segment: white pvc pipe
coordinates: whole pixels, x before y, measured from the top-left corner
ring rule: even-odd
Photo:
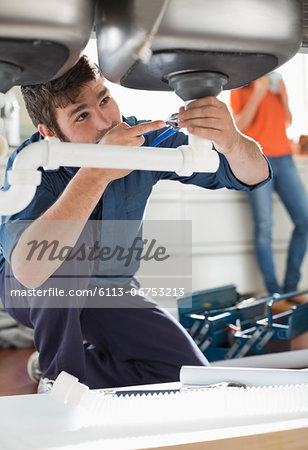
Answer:
[[[195,135],[189,134],[189,148],[191,149],[194,168],[194,172],[217,172],[220,162],[219,156],[217,152],[213,150],[213,146],[212,141],[200,137]]]
[[[19,152],[13,164],[12,170],[8,172],[8,181],[10,185],[10,189],[0,191],[0,215],[11,215],[21,211],[29,205],[35,195],[36,187],[41,183],[41,172],[37,170],[39,166],[43,166],[47,163],[48,157],[48,144],[44,141],[31,144]]]
[[[206,385],[224,382],[230,382],[242,384],[249,386],[268,386],[283,385],[308,384],[308,370],[298,369],[275,369],[269,368],[235,367],[194,366],[182,366],[180,372],[180,381],[185,385]]]
[[[26,208],[31,202],[35,194],[36,190],[36,186],[31,186],[15,185],[10,187],[8,191],[0,191],[0,215],[6,215],[10,216]]]
[[[41,183],[41,172],[37,170],[41,165],[45,169],[56,169],[62,166],[142,170],[165,171],[172,171],[184,176],[189,176],[194,172],[209,172],[216,171],[219,164],[211,164],[203,150],[207,141],[199,138],[192,141],[189,146],[182,146],[176,149],[143,147],[115,146],[111,145],[107,146],[90,144],[64,143],[54,138],[50,138],[31,144],[20,151],[16,157],[11,171],[8,171],[8,183],[11,185],[9,189],[0,191],[0,215],[12,215],[24,209],[29,205],[35,194],[36,188]],[[217,152],[210,150],[218,157]],[[209,153],[208,148],[205,153]]]
[[[295,369],[299,369],[308,367],[308,349],[302,349],[296,350],[283,352],[263,354],[244,357],[242,358],[235,358],[227,360],[216,361],[211,363],[212,366],[221,367],[249,367],[289,369],[290,368]]]
[[[169,383],[157,385],[148,385],[148,389],[143,389],[139,392],[129,388],[127,393],[120,395],[122,389],[115,389],[103,391],[91,390],[74,376],[62,371],[54,382],[50,395],[53,400],[78,408],[79,413],[86,412],[82,415],[83,425],[110,427],[113,430],[131,426],[147,427],[147,434],[152,434],[160,430],[166,430],[175,427],[179,432],[184,426],[185,431],[196,430],[196,425],[218,429],[224,426],[232,426],[252,423],[257,424],[289,418],[307,417],[308,407],[308,395],[307,374],[303,371],[293,371],[289,374],[278,370],[269,376],[268,369],[259,370],[257,375],[244,373],[236,377],[246,381],[247,388],[227,388],[223,386],[210,388],[206,385],[211,384],[217,385],[221,380],[228,382],[232,381],[233,376],[231,371],[223,378],[220,373],[215,377],[216,367],[209,383],[200,379],[199,387],[183,385],[183,389],[170,389]],[[202,367],[195,367],[195,369],[205,369],[210,372],[212,368]],[[157,391],[154,395],[153,390]]]
[[[195,135],[189,134],[189,147],[192,152],[193,168],[193,172],[217,172],[220,162],[219,156],[217,152],[213,150],[213,146],[212,141],[200,137]],[[196,100],[192,99],[185,102],[185,109],[189,104],[190,103]]]
[[[6,159],[8,155],[9,149],[8,144],[6,139],[2,134],[1,136],[1,131],[0,134],[0,163],[4,162]]]
[[[62,143],[56,139],[49,139],[50,151],[49,163],[52,167],[61,166],[86,167],[126,169],[168,171],[181,171],[183,168],[183,159],[182,152],[178,149],[124,146],[83,144],[67,143]]]

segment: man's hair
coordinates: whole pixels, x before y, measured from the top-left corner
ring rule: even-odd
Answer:
[[[98,66],[90,63],[89,59],[84,54],[73,67],[60,77],[42,84],[22,86],[21,90],[28,113],[35,127],[42,123],[51,131],[57,135],[60,140],[65,140],[65,137],[57,124],[55,110],[57,108],[64,108],[71,103],[76,103],[81,90],[87,83],[98,78],[102,74]]]

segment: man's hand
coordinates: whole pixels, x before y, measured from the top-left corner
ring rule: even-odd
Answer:
[[[263,157],[259,147],[255,141],[242,134],[236,127],[228,108],[225,104],[214,97],[207,97],[193,101],[187,105],[187,109],[181,108],[179,112],[179,126],[187,128],[188,132],[213,141],[217,151],[225,155],[229,163],[231,170],[238,180],[248,185],[254,185],[263,181],[268,177],[269,173],[267,162]]]
[[[108,145],[141,146],[144,142],[143,134],[159,129],[166,126],[165,122],[160,120],[143,123],[131,127],[125,123],[119,123],[104,135],[98,144],[102,145]],[[88,171],[89,175],[93,181],[97,180],[109,182],[124,177],[133,171],[129,169],[94,169],[82,169]]]
[[[160,120],[156,120],[158,121],[147,122],[136,125],[131,127],[125,123],[120,123],[107,132],[98,144],[111,145],[141,146],[144,142],[143,134],[147,133],[151,131],[157,130],[166,126],[165,122]]]
[[[280,95],[282,101],[284,102],[288,102],[288,98],[287,91],[286,87],[283,81],[284,80],[279,80],[277,84],[277,94]]]
[[[255,101],[256,100],[260,102],[264,97],[270,89],[270,80],[268,76],[263,76],[253,82],[253,93],[255,97]]]
[[[229,110],[226,104],[213,97],[206,97],[189,103],[186,110],[182,106],[179,111],[179,126],[187,128],[188,132],[209,140],[213,141],[216,149],[221,153],[226,154],[231,151],[238,142],[239,138],[239,134]]]

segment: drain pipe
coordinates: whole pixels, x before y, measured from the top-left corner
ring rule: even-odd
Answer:
[[[41,172],[37,168],[42,167],[46,170],[59,168],[60,166],[106,168],[141,170],[172,171],[184,175],[190,175],[193,168],[193,162],[187,155],[187,149],[179,147],[178,149],[168,148],[137,147],[70,143],[64,143],[55,138],[48,138],[30,145],[21,150],[15,158],[12,170],[8,171],[7,175],[10,186],[7,190],[0,191],[0,215],[12,215],[22,210],[28,206],[34,197],[37,187],[41,181]]]
[[[12,215],[22,210],[28,206],[32,200],[36,192],[36,188],[41,182],[41,172],[37,169],[41,166],[46,166],[48,161],[48,144],[44,140],[30,145],[19,152],[13,164],[12,170],[8,171],[7,175],[10,186],[7,190],[0,190],[0,215]]]
[[[209,96],[216,96],[222,91],[223,87],[228,81],[228,77],[220,73],[200,71],[185,72],[170,74],[167,78],[169,84],[174,90],[177,95],[184,101],[186,106],[194,100]],[[182,146],[181,150],[184,154],[186,158],[186,175],[189,163],[191,166],[191,174],[194,172],[216,172],[220,164],[219,156],[215,150],[213,150],[213,145],[211,141],[189,133],[189,141],[188,146]]]

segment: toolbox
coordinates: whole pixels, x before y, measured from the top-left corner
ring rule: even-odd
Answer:
[[[237,290],[235,285],[231,284],[212,289],[198,291],[178,299],[178,309],[180,322],[188,332],[209,361],[216,361],[287,350],[289,349],[291,339],[308,331],[308,303],[292,307],[288,310],[274,315],[272,307],[275,302],[302,294],[307,294],[308,290],[299,292],[297,291],[282,295],[276,294],[258,299],[253,298],[243,299]]]

